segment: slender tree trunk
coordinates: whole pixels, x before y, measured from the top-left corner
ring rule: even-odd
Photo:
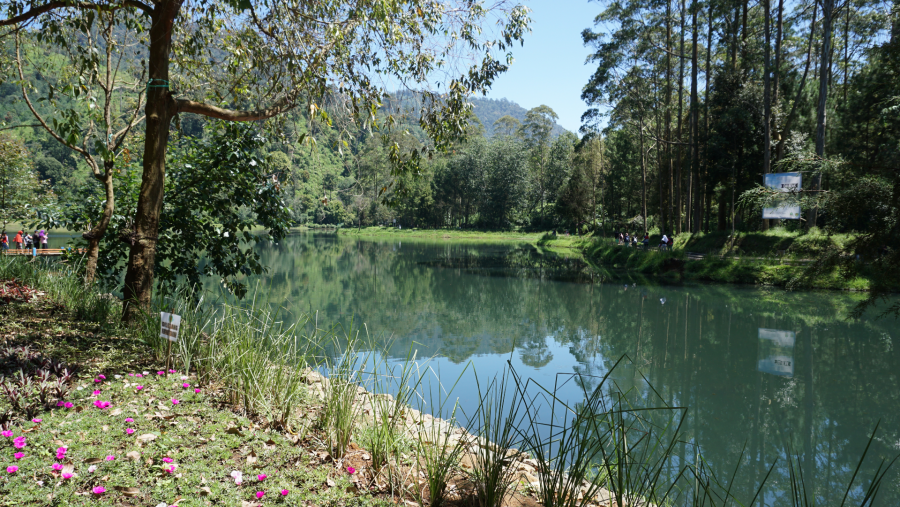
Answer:
[[[705,232],[709,233],[709,210],[711,197],[708,190],[709,168],[709,141],[710,121],[709,123],[710,83],[712,81],[711,66],[711,58],[713,50],[713,43],[712,39],[713,31],[713,9],[711,4],[709,4],[707,15],[708,26],[707,39],[707,46],[705,76],[704,125],[704,138],[703,171],[702,181],[703,187],[703,197],[706,202],[706,219]]]
[[[685,61],[684,52],[685,34],[684,30],[685,26],[685,0],[681,0],[681,13],[680,48],[679,55],[680,63],[678,93],[678,116],[677,137],[678,145],[676,159],[676,192],[675,217],[674,215],[676,235],[682,232],[682,174],[681,170],[683,161],[681,143],[682,138],[684,71]]]
[[[640,113],[639,124],[640,132],[639,136],[640,140],[641,166],[641,174],[642,178],[641,185],[641,198],[642,202],[641,209],[641,213],[643,225],[643,231],[646,236],[647,229],[647,215],[646,182],[646,155],[644,147],[644,137],[643,122],[644,116],[643,107],[641,107]]]
[[[743,0],[742,5],[742,15],[741,38],[741,66],[746,75],[749,71],[749,64],[746,53],[747,49],[748,25],[748,20],[749,0]]]
[[[668,167],[668,182],[667,195],[668,213],[666,218],[663,222],[663,228],[662,232],[671,234],[670,221],[674,217],[673,208],[673,174],[671,122],[672,75],[671,56],[671,35],[672,29],[671,24],[671,0],[667,0],[666,7],[666,80],[665,113],[665,138],[667,142],[665,146],[666,158],[666,163]]]
[[[807,55],[806,63],[799,87],[790,111],[785,121],[782,132],[779,136],[782,140],[777,147],[777,153],[776,158],[781,159],[784,155],[784,149],[786,137],[790,131],[805,85],[812,60],[812,52],[817,16],[818,1],[813,2],[813,11],[808,42]]]
[[[731,63],[730,67],[732,71],[737,71],[737,56],[739,49],[738,29],[741,10],[741,2],[735,2],[734,17],[732,25],[731,44]]]
[[[779,104],[779,98],[780,92],[779,87],[780,77],[783,29],[783,8],[784,0],[779,0],[777,18],[774,62],[772,90],[772,103],[775,107],[776,113],[772,120],[774,131],[774,141],[776,147],[775,161],[780,160],[782,138],[779,127],[780,119],[777,112],[780,111]]]
[[[849,47],[850,43],[849,38],[849,32],[851,9],[848,1],[844,8],[846,12],[845,18],[844,43],[844,61],[843,92],[842,104],[847,102],[847,92],[849,85],[848,75],[849,69]]]
[[[168,87],[169,65],[173,24],[181,6],[182,0],[161,0],[153,7],[149,37],[150,45],[147,57],[149,83],[146,108],[146,122],[142,182],[138,199],[135,221],[129,242],[131,247],[124,285],[123,321],[131,322],[138,316],[140,311],[149,311],[152,292],[155,256],[157,244],[159,220],[163,202],[165,162],[170,123],[172,118],[171,95]]]
[[[699,64],[698,59],[699,31],[697,22],[700,5],[695,1],[692,7],[692,30],[691,105],[690,147],[691,151],[691,193],[692,201],[689,197],[688,203],[692,210],[689,217],[689,231],[694,232],[699,232],[699,225],[697,219],[700,199],[699,184],[699,112],[698,79]]]
[[[90,230],[81,236],[88,241],[88,245],[85,270],[85,284],[90,285],[95,281],[99,254],[99,245],[106,232],[115,208],[115,197],[113,181],[113,171],[112,162],[104,163],[105,169],[103,182],[105,194],[105,201],[102,214],[100,219]]]
[[[819,159],[823,159],[825,155],[826,113],[831,56],[831,49],[834,0],[823,0],[823,32],[820,65],[819,96],[817,108],[816,133],[816,154]],[[808,211],[807,225],[811,228],[817,226],[818,208],[814,207]],[[817,171],[813,176],[811,190],[820,190],[821,182],[821,173]]]
[[[770,39],[770,7],[769,0],[763,0],[762,4],[764,11],[764,38],[765,42],[764,51],[764,133],[763,164],[762,179],[765,180],[765,175],[770,173],[771,153],[771,139],[772,135],[771,130],[772,125],[771,110],[771,92],[770,88],[771,84],[770,49],[771,42]],[[769,227],[769,222],[766,218],[761,221],[761,230],[766,231]]]

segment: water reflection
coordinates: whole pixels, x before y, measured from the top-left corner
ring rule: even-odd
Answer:
[[[694,460],[693,444],[699,444],[707,460],[722,477],[728,477],[746,444],[741,474],[735,487],[748,500],[775,458],[780,457],[764,499],[767,505],[778,505],[788,487],[788,469],[782,450],[790,439],[804,467],[805,482],[823,504],[838,504],[873,428],[880,419],[881,427],[862,477],[882,458],[892,458],[900,449],[899,359],[892,343],[899,333],[896,320],[847,321],[843,319],[855,298],[845,294],[802,293],[724,286],[659,287],[638,279],[608,281],[577,258],[551,254],[530,246],[461,243],[375,242],[308,234],[289,237],[278,245],[260,245],[261,261],[272,269],[261,282],[270,299],[294,311],[319,312],[319,322],[364,322],[371,334],[384,336],[390,355],[401,359],[413,347],[422,355],[434,355],[442,376],[454,379],[470,361],[480,374],[489,375],[510,363],[524,376],[551,386],[557,372],[582,372],[588,384],[603,376],[623,354],[631,359],[629,367],[615,372],[615,382],[638,393],[654,393],[671,406],[688,407],[683,444],[678,447],[680,461]],[[895,472],[882,490],[880,505],[900,505],[900,485]],[[464,393],[475,392],[470,378],[465,377],[458,388]],[[580,397],[581,388],[571,383],[565,395]],[[473,396],[462,396],[463,409],[474,409]]]

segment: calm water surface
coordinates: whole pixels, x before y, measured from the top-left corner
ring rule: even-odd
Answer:
[[[719,286],[661,286],[635,279],[606,280],[580,260],[542,251],[527,245],[358,240],[325,234],[298,234],[276,245],[259,245],[262,261],[271,271],[258,282],[270,299],[294,312],[318,312],[318,323],[365,323],[371,336],[380,336],[389,344],[388,354],[400,361],[413,346],[421,356],[436,356],[431,365],[445,382],[463,375],[455,391],[465,410],[472,411],[477,403],[473,370],[463,370],[469,363],[483,379],[503,370],[509,360],[519,375],[551,387],[560,372],[602,376],[624,355],[629,359],[611,375],[623,389],[630,389],[651,404],[687,407],[687,418],[677,452],[686,463],[694,460],[696,443],[719,477],[729,477],[746,445],[736,488],[746,501],[775,458],[781,458],[773,470],[765,496],[766,505],[784,505],[789,471],[783,453],[788,441],[800,457],[807,486],[826,505],[838,505],[872,430],[880,420],[880,430],[861,475],[900,452],[900,355],[892,341],[900,336],[900,322],[892,318],[851,322],[843,318],[857,299],[841,293],[787,293],[781,290]],[[879,505],[900,505],[899,469],[892,472],[883,489]],[[559,390],[564,397],[580,397],[580,388],[571,382]]]

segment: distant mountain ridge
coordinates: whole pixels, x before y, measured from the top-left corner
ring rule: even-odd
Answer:
[[[482,123],[485,129],[485,133],[486,137],[493,137],[493,125],[496,120],[506,115],[511,116],[523,123],[528,110],[516,103],[505,98],[495,99],[476,97],[469,100],[474,105],[474,113]],[[555,124],[552,133],[554,138],[568,131],[558,124]]]

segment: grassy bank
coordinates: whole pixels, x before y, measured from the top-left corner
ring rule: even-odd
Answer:
[[[792,233],[778,228],[768,232],[738,233],[733,242],[729,233],[679,234],[671,251],[661,251],[652,247],[660,243],[660,236],[651,236],[649,251],[621,246],[609,239],[596,239],[584,249],[585,257],[600,269],[612,273],[624,271],[658,277],[671,282],[688,280],[709,282],[747,284],[784,287],[799,278],[810,259],[832,246],[843,247],[851,238],[845,235],[829,236],[816,230],[806,234]],[[866,278],[843,279],[836,270],[811,280],[806,287],[822,289],[863,291],[868,290],[870,281]]]
[[[464,230],[458,229],[403,229],[376,226],[359,229],[345,228],[337,230],[338,235],[368,239],[395,239],[409,241],[415,241],[444,242],[442,241],[509,243],[527,243],[550,249],[580,249],[589,242],[585,237],[577,236],[568,236],[543,232],[497,231]]]

